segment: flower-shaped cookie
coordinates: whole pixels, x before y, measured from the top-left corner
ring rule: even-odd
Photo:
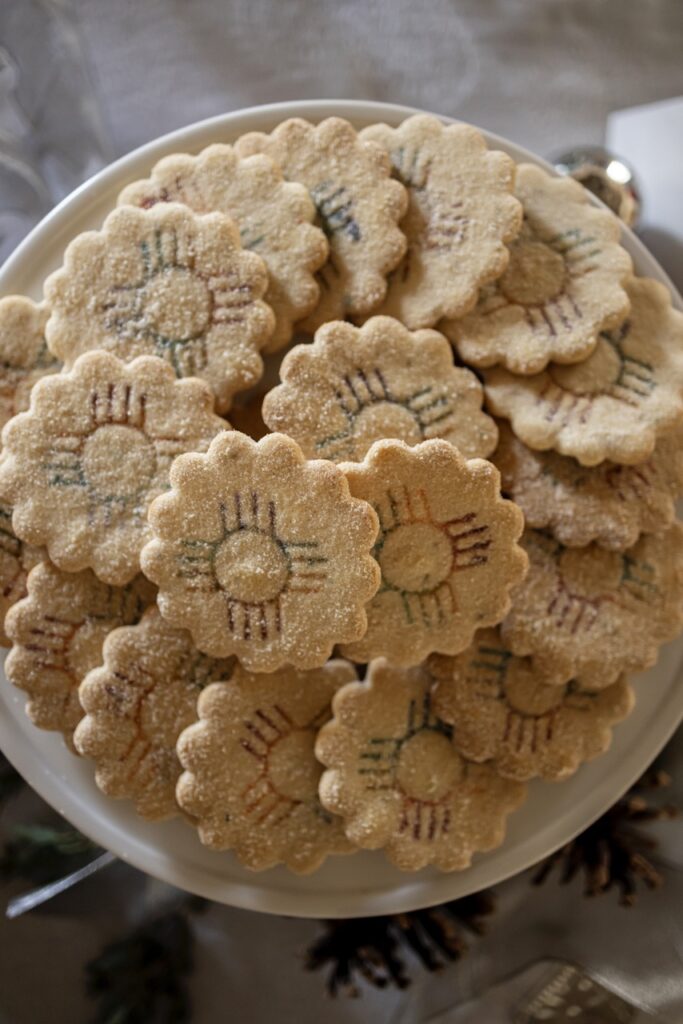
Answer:
[[[29,571],[46,556],[42,549],[25,543],[17,538],[12,528],[10,507],[0,504],[0,646],[9,647],[11,643],[4,631],[4,619],[9,608],[26,595],[26,581]]]
[[[401,869],[416,870],[432,863],[446,871],[468,868],[475,852],[493,849],[503,842],[506,816],[521,804],[527,791],[521,783],[502,778],[491,766],[467,762],[457,750],[452,729],[435,714],[431,690],[434,680],[423,668],[391,669],[382,658],[370,665],[365,683],[348,683],[333,699],[333,718],[319,733],[315,749],[317,758],[326,766],[319,788],[321,802],[330,812],[343,816],[347,836],[361,848],[383,848],[389,860]]]
[[[17,413],[29,408],[30,393],[34,384],[42,377],[60,371],[61,365],[48,349],[45,339],[45,327],[49,313],[46,305],[38,305],[26,297],[13,295],[0,299],[0,428]]]
[[[206,455],[181,456],[171,470],[172,491],[156,500],[149,513],[156,538],[143,551],[144,572],[160,586],[159,608],[172,624],[189,629],[199,649],[217,658],[235,654],[250,671],[272,671],[289,662],[299,668],[315,668],[325,663],[335,644],[359,639],[366,630],[365,605],[379,585],[379,570],[370,553],[377,531],[377,518],[368,504],[351,498],[345,477],[339,468],[323,460],[307,462],[294,440],[273,433],[257,443],[236,431],[217,436]]]
[[[79,358],[72,370],[43,379],[33,390],[30,411],[16,416],[3,430],[4,453],[0,467],[0,495],[14,507],[13,526],[18,536],[30,543],[45,545],[54,564],[68,572],[90,567],[102,581],[120,586],[130,581],[139,571],[140,549],[152,535],[146,519],[149,503],[168,487],[170,465],[177,454],[207,448],[212,438],[227,427],[225,421],[213,414],[210,388],[201,380],[176,380],[170,368],[156,357],[143,357],[127,365],[106,352],[91,352]]]
[[[220,412],[227,410],[233,395],[257,382],[264,368],[259,352],[273,334],[274,312],[261,300],[269,283],[265,264],[256,253],[241,250],[237,228],[224,213],[195,214],[186,206],[169,202],[144,210],[122,206],[108,216],[101,231],[85,232],[67,246],[63,267],[45,281],[45,292],[52,309],[46,330],[49,347],[69,367],[83,351],[102,348],[127,361],[141,355],[157,355],[169,362],[178,377],[201,376],[211,385]]]
[[[531,565],[525,580],[515,590],[512,609],[500,628],[504,644],[517,656],[532,656],[535,665],[542,673],[562,679],[575,679],[585,689],[601,689],[613,683],[621,673],[636,672],[650,667],[656,662],[658,647],[675,637],[683,625],[683,524],[677,523],[661,534],[644,535],[634,546],[623,552],[608,551],[594,544],[583,548],[566,548],[544,532],[526,529],[523,540]]]
[[[521,164],[517,169],[516,194],[524,206],[524,222],[519,236],[510,244],[510,261],[501,278],[485,287],[474,310],[465,318],[443,326],[464,361],[481,368],[500,363],[516,374],[536,374],[550,362],[571,363],[583,360],[594,350],[599,332],[619,327],[629,312],[629,300],[623,286],[633,267],[630,255],[619,245],[620,221],[610,212],[594,207],[585,188],[571,178],[553,178],[537,166]]]
[[[498,439],[495,422],[482,411],[483,389],[471,371],[454,366],[450,347],[444,337],[432,329],[410,333],[400,322],[388,317],[373,317],[360,328],[337,320],[318,329],[314,344],[299,345],[285,356],[280,372],[283,383],[268,393],[262,410],[269,427],[294,437],[309,458],[327,458],[334,462],[362,460],[375,440],[396,438],[412,444],[439,436],[455,445],[465,457],[490,456]]]
[[[492,459],[500,471],[503,492],[522,508],[527,526],[548,529],[563,545],[580,548],[594,541],[602,547],[614,550],[623,550],[635,544],[641,533],[654,533],[670,527],[675,518],[675,501],[683,492],[683,424],[677,426],[658,439],[653,454],[645,462],[630,466],[607,462],[594,467],[583,467],[575,460],[552,451],[540,452],[530,449],[515,437],[510,428],[501,422],[499,445]]]
[[[355,677],[354,669],[343,661],[332,661],[308,673],[288,667],[272,674],[252,675],[238,665],[229,684],[212,684],[199,696],[199,722],[186,729],[177,744],[178,755],[185,770],[177,785],[178,804],[196,820],[201,842],[217,850],[233,850],[240,861],[253,870],[263,870],[281,862],[297,873],[313,872],[330,853],[353,853],[353,846],[345,836],[341,822],[323,808],[318,798],[318,784],[322,769],[313,752],[318,729],[330,718],[332,698],[337,689]]]
[[[197,702],[200,691],[211,682],[229,679],[234,667],[233,659],[212,659],[195,649],[188,631],[176,629],[164,621],[156,608],[150,608],[137,625],[116,629],[107,636],[103,649],[103,664],[89,672],[79,687],[79,700],[85,714],[74,733],[74,744],[78,752],[95,761],[97,786],[109,796],[134,800],[138,814],[150,820],[159,820],[175,816],[178,812],[174,791],[182,768],[174,750],[181,732],[197,719]]]
[[[515,433],[529,447],[540,450],[553,449],[591,467],[607,459],[626,464],[640,463],[652,454],[657,438],[683,419],[683,313],[673,310],[669,293],[663,285],[651,279],[632,278],[625,288],[632,304],[628,321],[615,332],[602,334],[593,353],[583,362],[569,366],[550,365],[545,372],[522,378],[499,368],[484,371],[486,398],[492,412],[510,419]]]
[[[360,141],[353,127],[346,120],[332,117],[315,126],[301,119],[290,119],[279,125],[271,134],[251,133],[239,139],[235,147],[241,156],[264,152],[279,164],[287,180],[301,183],[308,188],[318,213],[318,221],[329,241],[329,260],[317,275],[321,290],[320,302],[315,310],[303,321],[302,326],[312,331],[326,321],[370,313],[383,299],[387,288],[386,274],[394,268],[405,252],[406,238],[397,226],[406,209],[407,197],[404,188],[390,177],[390,161],[378,147]]]
[[[456,657],[431,656],[428,669],[437,680],[433,700],[436,714],[454,728],[455,745],[464,756],[478,762],[491,761],[501,775],[523,781],[539,776],[547,780],[560,780],[572,775],[581,764],[602,754],[610,746],[612,726],[626,717],[635,705],[633,691],[624,678],[600,691],[584,689],[574,681],[561,685],[549,685],[529,658],[518,658],[507,649],[496,628],[479,631],[471,647]]]
[[[48,562],[42,562],[30,572],[27,583],[28,596],[14,605],[7,614],[5,628],[14,645],[5,662],[5,671],[11,682],[29,695],[26,711],[33,723],[41,729],[61,731],[69,744],[75,727],[83,715],[78,698],[78,687],[86,674],[101,663],[102,645],[109,632],[120,626],[136,623],[155,598],[155,588],[141,575],[124,588],[110,587],[99,580],[88,570],[78,573],[63,573]]]
[[[396,177],[406,186],[409,196],[408,211],[400,226],[409,240],[405,258],[391,276],[386,298],[379,311],[394,316],[412,329],[432,326],[442,317],[457,317],[469,311],[476,302],[479,287],[503,273],[509,258],[505,244],[518,233],[523,210],[512,194],[515,168],[512,159],[501,152],[488,151],[484,139],[476,129],[466,124],[445,125],[430,115],[414,115],[395,130],[384,124],[373,125],[361,131],[361,140],[378,143],[390,157]]]
[[[230,216],[239,228],[242,247],[257,253],[266,263],[269,279],[265,300],[272,308],[276,318],[275,330],[263,350],[271,353],[286,345],[291,336],[293,323],[310,313],[318,302],[319,288],[312,275],[327,261],[328,246],[323,232],[312,223],[316,210],[305,186],[293,181],[284,181],[279,167],[263,153],[240,160],[232,146],[217,144],[208,147],[197,156],[176,154],[163,158],[153,169],[149,179],[135,182],[126,187],[117,203],[149,208],[159,202],[182,202],[198,213],[218,211]]]
[[[465,460],[451,444],[435,439],[411,448],[401,441],[376,441],[362,464],[343,463],[352,494],[372,504],[379,517],[380,531],[373,553],[383,573],[379,591],[368,606],[368,630],[362,638],[341,648],[344,655],[357,662],[366,662],[381,654],[397,665],[416,665],[432,652],[455,654],[467,647],[476,628],[497,623],[505,616],[510,604],[509,590],[524,576],[527,558],[516,542],[523,530],[522,512],[512,503],[501,499],[498,470],[484,459]]]

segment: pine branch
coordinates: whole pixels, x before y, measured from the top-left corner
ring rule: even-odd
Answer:
[[[74,828],[59,829],[44,825],[17,825],[13,829],[0,854],[0,879],[21,879],[37,885],[45,884],[77,869],[88,861],[99,848]]]
[[[193,933],[184,909],[176,908],[142,925],[120,940],[107,945],[97,957],[86,965],[86,990],[98,1005],[90,1024],[187,1024],[190,1020],[191,1007],[187,981],[193,967]]]

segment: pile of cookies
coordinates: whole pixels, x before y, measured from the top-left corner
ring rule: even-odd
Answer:
[[[683,532],[673,506],[683,487],[683,321],[661,284],[634,277],[615,217],[592,204],[580,185],[489,150],[476,129],[418,114],[399,125],[356,129],[337,117],[315,125],[298,120],[190,155],[169,155],[122,193],[103,225],[72,240],[38,303],[16,295],[0,300],[2,399],[0,610],[9,680],[28,695],[27,713],[37,727],[61,733],[74,753],[93,760],[98,787],[152,821],[180,815],[215,850],[230,850],[252,870],[283,863],[299,873],[315,870],[329,854],[381,848],[399,868],[461,869],[503,840],[507,816],[524,801],[529,779],[562,780],[608,748],[612,729],[634,706],[628,674],[647,668],[683,624]]]

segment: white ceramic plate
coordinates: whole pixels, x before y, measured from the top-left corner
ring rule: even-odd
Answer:
[[[177,886],[223,903],[266,912],[311,917],[347,917],[399,912],[454,899],[503,880],[551,853],[602,814],[632,783],[657,754],[683,716],[683,686],[679,681],[683,652],[683,638],[663,649],[657,667],[637,680],[638,705],[630,719],[617,729],[611,751],[562,784],[532,783],[528,802],[511,818],[506,843],[499,849],[476,859],[468,871],[446,875],[430,868],[414,874],[398,872],[378,852],[331,859],[313,876],[299,877],[279,867],[257,875],[241,867],[231,855],[204,850],[192,830],[180,822],[151,825],[138,818],[128,804],[104,797],[94,785],[92,764],[70,754],[58,736],[34,728],[23,713],[24,696],[4,679],[0,682],[0,747],[38,793],[86,835],[140,869]],[[415,111],[403,107],[365,102],[319,101],[264,106],[210,119],[152,142],[105,169],[66,199],[39,224],[0,271],[0,295],[17,292],[39,298],[44,277],[60,264],[64,247],[75,234],[100,225],[125,183],[146,176],[159,157],[174,151],[196,151],[213,142],[229,142],[248,130],[271,130],[280,120],[297,115],[317,121],[332,114],[347,117],[360,127],[378,120],[396,124]],[[638,273],[660,279],[674,289],[655,260],[629,231],[624,231],[624,244],[633,256]],[[509,152],[515,160],[545,163],[507,140],[487,134],[488,144]]]

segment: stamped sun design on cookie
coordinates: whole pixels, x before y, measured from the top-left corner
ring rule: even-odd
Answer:
[[[512,194],[515,164],[505,153],[488,151],[483,137],[472,126],[461,124],[445,125],[430,115],[414,115],[395,130],[384,124],[373,125],[361,131],[361,139],[378,143],[390,157],[396,176],[408,189],[409,207],[401,226],[409,241],[405,257],[390,277],[389,288],[380,312],[394,316],[412,329],[430,327],[442,318],[461,316],[475,304],[479,287],[501,274],[509,261],[505,244],[518,233],[522,208]]]
[[[176,154],[163,158],[153,169],[148,179],[135,182],[125,188],[118,200],[119,205],[130,204],[148,209],[159,202],[182,202],[198,213],[221,212],[233,218],[239,227],[242,247],[257,253],[266,262],[269,278],[268,289],[264,297],[275,313],[276,321],[274,332],[264,348],[265,352],[274,352],[286,345],[291,336],[293,323],[310,313],[318,301],[319,289],[313,275],[327,260],[328,246],[323,232],[312,223],[317,210],[305,186],[293,181],[284,181],[279,167],[263,153],[240,160],[232,146],[217,144],[208,147],[197,156]]]
[[[452,727],[439,718],[434,709],[431,676],[420,667],[408,670],[392,669],[382,658],[370,664],[365,683],[349,683],[334,696],[332,720],[321,729],[316,744],[316,756],[327,767],[318,787],[323,805],[344,819],[347,836],[360,847],[372,849],[383,848],[388,858],[401,869],[416,870],[432,863],[443,870],[458,870],[469,866],[473,853],[498,847],[504,838],[505,817],[523,801],[526,789],[519,783],[504,779],[491,767],[466,761],[457,750]]]
[[[54,564],[68,572],[90,567],[103,581],[121,586],[139,572],[139,551],[151,535],[146,517],[150,502],[168,487],[169,470],[174,457],[183,452],[206,449],[214,436],[225,429],[227,423],[212,412],[212,395],[206,383],[196,380],[177,381],[166,363],[154,357],[144,357],[126,365],[108,353],[94,351],[79,358],[71,372],[47,377],[34,388],[31,410],[14,418],[3,431],[4,455],[0,469],[0,492],[14,506],[13,521],[15,532],[30,543],[45,545]]]
[[[288,667],[271,674],[254,675],[237,666],[229,685],[212,684],[199,696],[199,722],[186,729],[178,743],[178,754],[185,770],[178,783],[177,796],[180,806],[196,820],[201,842],[217,850],[233,849],[240,862],[253,870],[262,870],[282,862],[299,874],[314,871],[330,853],[351,853],[354,847],[344,835],[342,823],[321,806],[318,796],[318,784],[322,769],[313,752],[318,729],[331,716],[330,702],[337,689],[356,677],[352,666],[338,659],[308,673]]]
[[[563,545],[580,548],[594,541],[604,548],[621,551],[635,544],[641,533],[655,533],[667,528],[675,521],[675,501],[683,492],[683,423],[658,439],[652,456],[644,462],[627,466],[605,461],[596,467],[586,467],[570,458],[551,451],[539,452],[529,448],[516,438],[507,425],[501,424],[499,446],[491,459],[501,472],[503,492],[522,508],[528,527],[548,528]]]
[[[10,647],[11,643],[4,630],[4,621],[7,611],[18,601],[26,596],[26,582],[29,571],[46,556],[43,549],[25,543],[16,536],[12,528],[12,513],[10,507],[0,504],[0,646]]]
[[[48,562],[41,562],[30,572],[27,583],[28,595],[9,610],[5,623],[8,636],[14,645],[5,662],[5,671],[11,682],[29,695],[26,711],[33,723],[43,729],[61,731],[69,745],[75,727],[83,714],[78,698],[78,687],[85,675],[100,663],[103,642],[108,633],[119,626],[138,622],[145,608],[154,602],[155,588],[140,575],[125,587],[111,587],[98,580],[89,569],[78,573],[63,573]]]
[[[146,210],[123,206],[108,216],[101,231],[81,234],[66,249],[64,267],[50,276],[44,286],[52,311],[46,328],[49,348],[70,367],[77,356],[89,349],[102,348],[127,361],[141,355],[155,355],[168,361],[178,377],[201,376],[212,386],[219,411],[228,409],[233,394],[254,384],[263,372],[260,354],[274,327],[274,313],[262,299],[269,282],[265,265],[256,253],[241,250],[237,229],[224,213],[198,215],[180,204],[160,204]]]
[[[493,420],[482,411],[483,389],[473,374],[466,369],[454,366],[448,342],[437,331],[425,330],[412,333],[390,317],[372,317],[360,328],[337,320],[318,329],[313,345],[299,345],[287,354],[280,369],[282,384],[267,394],[262,411],[269,426],[293,437],[308,457],[335,461],[361,461],[374,441],[394,437],[412,445],[439,436],[453,444],[467,457],[488,456],[496,445],[497,430]]]
[[[453,728],[457,748],[466,757],[478,762],[492,761],[501,775],[523,781],[539,776],[548,780],[560,780],[573,774],[582,763],[598,756],[610,747],[612,726],[630,713],[634,704],[633,691],[624,678],[599,691],[584,689],[574,680],[562,683],[543,676],[528,658],[517,658],[504,644],[497,629],[478,631],[472,646],[456,657],[432,656],[429,661],[429,671],[437,681],[433,698],[436,713]]]
[[[381,302],[386,291],[386,274],[394,268],[405,252],[406,238],[397,226],[406,209],[407,199],[405,188],[391,178],[390,161],[379,147],[361,141],[352,125],[343,119],[332,117],[315,126],[296,118],[281,123],[271,134],[251,133],[239,139],[235,147],[241,156],[264,152],[279,164],[287,180],[299,182],[308,188],[316,208],[319,222],[329,241],[329,260],[316,275],[322,293],[318,306],[301,324],[304,329],[312,331],[327,321],[368,314]]]
[[[353,495],[370,503],[378,514],[380,529],[373,553],[383,575],[379,590],[368,606],[368,629],[363,638],[342,648],[344,655],[362,663],[382,654],[397,665],[415,665],[431,652],[455,653],[467,646],[477,625],[498,623],[509,607],[509,590],[524,574],[526,559],[515,542],[522,532],[522,516],[516,506],[500,497],[499,474],[491,464],[479,459],[467,461],[449,443],[436,439],[411,448],[399,441],[376,441],[362,464],[342,464]]]
[[[45,327],[49,313],[47,306],[37,304],[23,296],[6,296],[0,300],[0,428],[16,414],[27,409],[29,405],[31,389],[38,380],[45,376],[60,371],[61,365],[48,349],[45,339]]]
[[[518,377],[500,368],[484,371],[486,400],[493,413],[510,418],[515,434],[532,449],[553,449],[591,467],[605,460],[634,465],[650,457],[657,439],[683,419],[683,314],[673,309],[668,289],[651,279],[632,278],[625,288],[632,305],[628,320],[614,332],[602,334],[592,354],[582,363],[564,366],[553,364],[541,373],[528,377]]]
[[[442,326],[466,362],[482,368],[501,363],[514,374],[536,374],[550,362],[573,363],[586,359],[595,347],[599,332],[619,327],[629,312],[629,300],[623,286],[633,267],[629,254],[619,245],[620,223],[613,214],[593,206],[585,189],[570,178],[555,179],[534,165],[521,164],[517,169],[516,194],[524,206],[524,220],[520,234],[510,245],[510,262],[500,278],[483,289],[474,311],[462,319]]]
[[[624,552],[608,551],[593,544],[584,548],[566,548],[546,533],[527,528],[522,542],[529,555],[530,565],[528,576],[516,590],[512,609],[500,628],[503,641],[517,656],[531,656],[541,672],[564,679],[575,678],[583,688],[600,689],[613,683],[622,672],[642,671],[655,663],[659,646],[675,637],[683,622],[683,526],[677,523],[661,534],[643,535],[635,545]]]
[[[160,586],[159,608],[171,623],[190,629],[198,648],[216,657],[236,654],[251,671],[272,671],[288,662],[302,668],[315,668],[330,656],[334,644],[361,637],[366,627],[364,604],[377,591],[379,571],[370,554],[378,524],[370,505],[350,497],[344,474],[330,462],[307,462],[294,440],[274,433],[257,443],[235,431],[216,438],[207,455],[177,458],[171,474],[172,491],[155,502],[149,516],[157,538],[143,551],[144,572]]]
[[[182,768],[174,750],[181,732],[197,719],[197,701],[202,688],[217,680],[228,681],[234,668],[234,659],[212,659],[195,649],[188,631],[175,629],[163,620],[156,608],[149,608],[137,625],[119,628],[108,634],[104,643],[101,666],[90,671],[80,685],[78,695],[84,714],[73,736],[77,751],[95,762],[97,786],[109,796],[134,800],[138,814],[150,820],[160,820],[175,816],[178,812],[174,791]]]

